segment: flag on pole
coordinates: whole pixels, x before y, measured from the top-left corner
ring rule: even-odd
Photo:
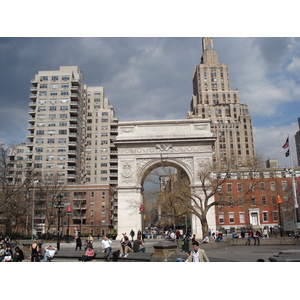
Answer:
[[[288,148],[289,146],[289,136],[286,141],[282,147],[284,149]]]
[[[287,157],[290,155],[290,151],[289,148],[285,154],[286,158]]]

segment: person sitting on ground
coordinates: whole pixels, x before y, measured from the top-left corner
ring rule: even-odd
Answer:
[[[22,250],[17,246],[16,248],[15,246],[15,253],[13,257],[13,261],[16,262],[22,262],[24,258],[24,254]]]
[[[131,242],[130,242],[128,237],[126,236],[124,236],[124,240],[121,244],[120,255],[121,258],[123,255],[125,259],[128,255],[128,252],[132,252],[133,251],[132,248]]]
[[[50,261],[54,256],[57,250],[56,248],[51,245],[47,246],[49,247],[44,247],[45,252],[44,257],[44,262]]]
[[[144,246],[144,242],[141,240],[141,236],[137,236],[137,239],[134,241],[133,246],[133,252],[142,252],[144,253],[146,249]]]
[[[95,254],[93,248],[90,246],[89,246],[84,255],[81,256],[80,261],[83,262],[90,261],[94,258]]]
[[[3,261],[6,262],[11,262],[13,258],[13,252],[10,246],[7,246],[6,250],[5,251]]]
[[[4,259],[5,249],[3,245],[0,245],[0,262]]]
[[[208,236],[204,236],[206,237],[202,240],[202,243],[209,243],[209,239]]]

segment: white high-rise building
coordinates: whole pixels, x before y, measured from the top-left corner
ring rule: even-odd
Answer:
[[[31,82],[29,112],[29,152],[28,167],[32,167],[44,177],[56,175],[59,183],[64,185],[79,184],[108,184],[116,182],[117,172],[116,159],[114,162],[114,149],[113,140],[116,133],[116,125],[118,121],[115,116],[113,108],[104,94],[104,88],[100,86],[90,87],[83,83],[83,72],[76,66],[61,66],[59,70],[39,71]]]

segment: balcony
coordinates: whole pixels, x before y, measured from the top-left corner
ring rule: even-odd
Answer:
[[[79,79],[73,79],[71,80],[72,86],[79,86]]]
[[[31,82],[32,85],[36,87],[37,86],[39,81],[35,79],[32,79]]]
[[[29,95],[30,99],[36,99],[37,98],[37,94],[32,94],[32,93]]]
[[[36,114],[36,110],[35,109],[31,109],[28,111],[28,115],[29,114],[32,116]]]

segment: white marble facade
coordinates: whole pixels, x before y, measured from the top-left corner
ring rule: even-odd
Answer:
[[[150,170],[161,165],[162,161],[179,168],[185,171],[189,178],[192,186],[197,190],[199,183],[197,175],[202,166],[212,160],[212,147],[215,141],[210,130],[210,124],[208,119],[184,119],[180,120],[167,120],[118,122],[118,134],[115,144],[118,150],[118,239],[125,231],[128,236],[132,228],[136,232],[142,229],[142,216],[139,211],[140,206],[142,202],[141,188],[144,179]],[[192,231],[201,239],[201,225],[199,219],[192,216]],[[209,212],[208,220],[210,228],[215,228],[215,220],[214,209]]]

